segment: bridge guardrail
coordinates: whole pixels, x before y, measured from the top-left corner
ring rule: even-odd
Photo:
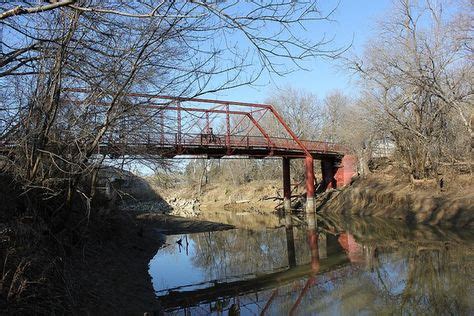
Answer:
[[[125,137],[121,137],[112,133],[106,136],[103,143],[108,143],[134,145],[142,145],[168,147],[193,147],[236,148],[265,148],[269,150],[277,150],[302,151],[300,146],[293,139],[280,137],[271,137],[244,135],[208,134],[187,133],[183,134],[177,133],[162,133],[164,134],[151,133],[144,135],[143,133],[129,134]],[[309,152],[318,152],[325,153],[340,152],[342,153],[346,151],[341,145],[327,142],[302,140]]]

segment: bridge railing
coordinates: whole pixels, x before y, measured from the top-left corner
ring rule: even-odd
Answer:
[[[197,147],[239,149],[259,149],[276,150],[301,151],[300,145],[294,139],[279,137],[271,137],[243,135],[212,134],[198,133],[145,133],[121,135],[111,133],[104,137],[103,144],[109,144],[133,146],[159,146],[164,148],[169,147]],[[306,147],[311,152],[344,152],[342,146],[333,143],[317,141],[302,141]]]
[[[142,133],[127,136],[127,145],[140,144],[171,146],[225,146],[229,149],[233,148],[262,147],[273,149],[283,149],[301,152],[308,156],[309,152],[343,152],[347,151],[341,146],[336,144],[325,142],[302,140],[293,132],[284,119],[272,105],[223,100],[215,100],[190,97],[177,97],[145,93],[124,93],[119,96],[116,107],[123,107],[127,111],[127,115],[137,126],[131,129],[126,116],[118,124],[124,125],[124,129],[133,130],[140,129]],[[68,88],[63,90],[65,94],[65,99],[72,104],[99,107],[109,107],[111,98],[107,92],[100,90],[92,90],[84,88]],[[117,143],[115,132],[110,132],[111,137],[103,141]],[[217,130],[216,126],[220,126],[225,134],[211,134],[213,129]],[[270,134],[287,135],[286,138],[274,137]],[[234,134],[240,132],[243,136]]]

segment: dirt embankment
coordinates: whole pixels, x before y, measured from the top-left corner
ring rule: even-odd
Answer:
[[[170,234],[203,232],[230,229],[234,226],[205,221],[201,221],[173,216],[150,213],[140,213],[126,218],[115,219],[116,231],[112,238],[90,248],[85,256],[80,250],[69,260],[70,266],[65,270],[71,274],[67,277],[76,287],[73,293],[78,293],[76,310],[82,313],[118,315],[142,315],[146,312],[160,314],[160,304],[155,295],[148,269],[149,262],[166,240],[165,235]]]
[[[114,183],[114,188],[117,193],[115,201],[116,207],[123,210],[129,210],[141,212],[151,212],[186,217],[196,217],[203,211],[209,211],[222,210],[236,212],[268,213],[274,211],[282,201],[282,185],[280,180],[259,180],[239,185],[235,185],[226,182],[206,185],[200,190],[190,185],[185,187],[163,188],[150,178],[128,177],[120,183]]]
[[[184,199],[192,202],[198,205],[198,209],[203,212],[221,210],[235,212],[269,213],[274,211],[282,201],[282,191],[281,182],[277,180],[259,180],[235,186],[230,183],[210,184],[206,186],[200,195],[193,187],[168,190],[161,190],[160,193],[166,201],[173,201],[177,199]]]
[[[160,304],[155,295],[148,269],[149,262],[164,242],[166,234],[201,232],[229,229],[234,226],[211,222],[188,219],[173,216],[147,213],[118,211],[113,212],[102,218],[96,218],[90,221],[87,237],[73,247],[69,247],[62,252],[51,246],[51,241],[36,238],[35,249],[23,249],[31,244],[18,239],[19,233],[32,230],[29,223],[17,223],[7,228],[0,229],[0,248],[7,251],[7,256],[0,258],[3,265],[3,277],[0,281],[0,314],[16,315],[45,314],[102,315],[144,315],[145,312],[160,315]],[[22,249],[17,246],[21,241]]]
[[[420,223],[435,225],[463,227],[474,227],[474,189],[473,180],[468,176],[459,176],[448,183],[444,183],[443,190],[439,185],[439,181],[433,180],[419,181],[412,183],[404,181],[395,175],[377,173],[362,179],[356,179],[351,186],[338,190],[331,190],[318,197],[316,203],[318,212],[327,213],[353,214],[363,216],[375,216],[402,219],[411,224]]]

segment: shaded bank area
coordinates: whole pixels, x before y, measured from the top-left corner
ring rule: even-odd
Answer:
[[[462,228],[469,228],[474,226],[474,189],[473,180],[468,177],[460,177],[446,188],[446,186],[440,188],[439,181],[432,180],[422,181],[415,183],[407,183],[393,175],[382,175],[378,174],[362,179],[355,179],[350,186],[337,190],[331,190],[320,195],[317,199],[316,204],[317,212],[349,215],[374,216],[401,219],[410,224],[420,223],[434,225],[452,226]]]
[[[144,311],[161,311],[160,302],[156,298],[148,271],[148,263],[159,248],[164,244],[167,234],[193,233],[224,230],[233,228],[233,226],[206,221],[191,220],[173,216],[144,213],[130,216],[128,220],[123,218],[119,221],[121,225],[111,239],[102,242],[89,249],[86,258],[80,250],[72,256],[66,271],[72,273],[66,277],[77,286],[74,292],[78,293],[77,310],[97,314],[143,315]]]
[[[206,232],[232,228],[234,226],[204,221],[191,220],[172,216],[134,212],[114,211],[105,216],[94,218],[89,224],[86,235],[80,240],[67,244],[58,242],[38,225],[19,219],[1,225],[0,236],[1,261],[3,270],[1,282],[0,314],[88,314],[141,315],[146,311],[161,311],[160,304],[155,295],[148,270],[148,263],[165,241],[166,234]]]

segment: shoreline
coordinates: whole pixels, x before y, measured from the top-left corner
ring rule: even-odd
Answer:
[[[5,312],[37,312],[50,309],[59,313],[95,314],[142,315],[146,312],[161,314],[161,307],[153,289],[151,277],[148,271],[148,264],[166,240],[165,235],[193,233],[231,229],[238,227],[249,229],[262,225],[275,227],[282,224],[278,218],[268,216],[274,212],[273,208],[264,209],[248,207],[249,203],[234,203],[237,208],[229,209],[217,207],[213,211],[208,207],[203,209],[200,215],[192,217],[182,217],[156,212],[133,211],[133,208],[113,211],[102,216],[98,215],[92,219],[84,240],[79,243],[71,244],[69,249],[62,252],[54,248],[44,248],[53,271],[49,277],[45,279],[33,289],[40,298],[44,295],[37,290],[54,291],[54,300],[50,297],[42,301],[41,310],[28,299],[7,307]],[[320,217],[335,215],[401,219],[404,224],[427,224],[434,227],[455,228],[462,231],[472,229],[474,222],[474,193],[470,192],[471,183],[467,183],[464,191],[457,191],[451,188],[446,192],[437,192],[431,183],[416,188],[402,181],[396,182],[395,177],[375,175],[362,179],[356,179],[351,186],[341,189],[328,191],[318,196],[316,202],[316,207]],[[238,220],[233,222],[228,219],[237,214]],[[270,193],[276,188],[268,185]],[[262,198],[255,195],[254,200]]]
[[[393,177],[373,175],[362,179],[356,179],[351,185],[341,189],[330,190],[318,196],[316,200],[316,212],[323,214],[338,214],[400,219],[405,221],[407,225],[416,224],[425,224],[433,226],[464,228],[468,229],[474,227],[474,193],[471,189],[473,184],[468,182],[463,192],[452,189],[443,192],[438,189],[435,182],[422,183],[417,186],[403,182],[399,182]]]
[[[72,310],[80,314],[85,313],[127,315],[143,315],[147,313],[162,315],[159,299],[156,298],[152,283],[151,277],[148,272],[148,265],[150,261],[164,244],[166,239],[164,235],[181,234],[231,229],[232,225],[223,224],[195,219],[190,219],[167,215],[161,215],[150,213],[133,213],[129,216],[116,217],[117,233],[108,240],[103,240],[100,244],[89,246],[85,253],[82,249],[78,249],[67,261],[65,268],[65,274],[70,284],[66,284],[66,288],[72,289],[72,295],[76,297]]]

